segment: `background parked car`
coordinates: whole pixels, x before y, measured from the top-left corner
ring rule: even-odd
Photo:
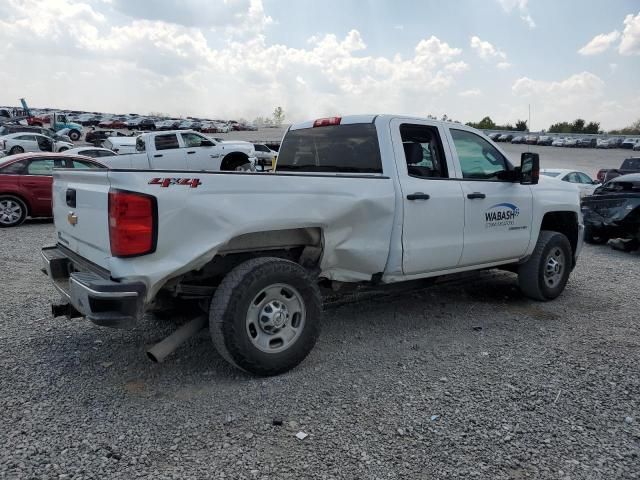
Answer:
[[[273,151],[267,146],[263,144],[254,144],[255,150],[255,155],[257,159],[256,163],[259,170],[263,171],[272,169],[274,164],[277,157],[277,152]]]
[[[583,172],[566,169],[540,169],[540,174],[558,179],[559,180],[575,184],[580,193],[580,197],[592,194],[600,183],[598,180],[593,180],[590,176]]]
[[[565,146],[566,139],[558,137],[559,138],[555,138],[552,142],[551,145],[557,147],[561,147]]]
[[[512,144],[520,144],[525,143],[525,136],[515,136],[511,141]]]
[[[14,227],[20,225],[28,216],[35,217],[52,217],[52,172],[54,167],[63,168],[104,168],[102,164],[90,158],[41,152],[36,154],[32,153],[19,154],[0,160],[0,227]]]
[[[499,133],[495,133],[495,132],[487,135],[488,137],[489,138],[494,141],[498,141],[498,137],[499,138],[501,134]]]
[[[95,146],[100,146],[102,142],[106,139],[110,137],[122,136],[126,136],[125,133],[113,130],[93,130],[86,133],[85,137],[85,141],[94,145]]]
[[[537,145],[550,146],[551,146],[554,137],[543,135],[537,138]]]
[[[578,139],[569,137],[571,138],[567,138],[564,144],[565,147],[577,147],[578,143]]]
[[[586,137],[579,139],[577,143],[577,146],[581,148],[595,148],[597,144],[597,139],[595,138],[589,137]]]
[[[51,138],[57,141],[61,141],[71,143],[71,139],[65,133],[65,129],[55,132],[51,128],[14,124],[8,124],[0,126],[0,136],[9,135],[7,134],[25,132],[42,134]]]
[[[513,140],[514,135],[510,134],[501,134],[498,138],[498,140],[496,141],[503,142],[511,142],[512,138]]]
[[[78,155],[86,157],[95,158],[108,157],[117,155],[117,153],[113,151],[106,148],[96,147],[78,147],[65,151],[65,155]]]
[[[640,138],[626,138],[621,144],[621,148],[628,149],[633,149],[633,148],[636,144],[640,143]]]
[[[57,141],[47,136],[34,133],[15,133],[0,137],[0,150],[9,155],[13,155],[26,152],[60,152],[75,147],[72,143],[61,141]]]
[[[525,143],[531,145],[536,145],[538,140],[538,136],[534,135],[529,135],[525,137]]]

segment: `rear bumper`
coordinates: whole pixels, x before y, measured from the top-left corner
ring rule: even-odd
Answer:
[[[144,315],[144,301],[146,290],[145,284],[138,282],[118,282],[111,280],[106,272],[98,267],[93,266],[89,262],[83,261],[61,246],[44,247],[41,252],[44,264],[44,270],[63,297],[78,312],[79,316],[84,316],[97,325],[115,328],[131,328]]]

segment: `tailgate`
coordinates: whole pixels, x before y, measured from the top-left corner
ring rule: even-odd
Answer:
[[[58,242],[87,260],[107,269],[109,268],[110,248],[108,222],[108,194],[110,186],[107,169],[81,170],[62,169],[54,170],[52,198],[55,228]]]

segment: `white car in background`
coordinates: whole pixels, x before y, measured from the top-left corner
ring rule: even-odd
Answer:
[[[599,181],[593,180],[590,176],[583,172],[569,169],[541,169],[540,174],[573,184],[578,188],[581,198],[585,196],[592,195],[595,190],[600,183]]]
[[[256,166],[263,171],[268,170],[272,170],[275,160],[277,156],[277,152],[272,150],[264,144],[254,144],[255,151],[255,155],[257,159]]]
[[[6,135],[0,138],[0,150],[10,155],[28,152],[62,152],[74,148],[74,144],[64,141],[60,141],[54,140],[47,136],[41,134],[24,132],[20,132]]]
[[[88,146],[86,147],[79,147],[67,150],[65,153],[71,155],[79,155],[93,158],[97,158],[108,157],[117,155],[117,153],[109,149],[97,147]]]
[[[551,144],[552,146],[561,147],[565,146],[566,139],[564,138],[557,138],[553,140]]]

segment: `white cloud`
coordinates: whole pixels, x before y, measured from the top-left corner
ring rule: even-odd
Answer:
[[[618,50],[621,55],[640,55],[640,12],[637,15],[629,14],[625,17],[624,22],[625,27],[622,33],[622,38]]]
[[[536,27],[535,21],[534,21],[529,12],[528,5],[528,0],[498,0],[503,9],[508,13],[512,12],[514,10],[518,11],[521,19],[527,24],[530,29],[532,29]]]
[[[496,66],[497,68],[502,70],[510,68],[512,65],[511,63],[507,62],[499,62]]]
[[[478,89],[469,89],[471,90],[466,90],[458,93],[459,96],[464,97],[477,97],[481,95],[481,91]]]
[[[570,76],[564,80],[554,81],[533,80],[527,77],[523,77],[515,81],[512,87],[512,93],[517,101],[513,103],[518,104],[518,98],[531,104],[537,118],[535,124],[541,126],[564,120],[568,121],[578,117],[594,119],[594,106],[603,99],[605,92],[605,82],[599,77],[592,73],[584,71]]]
[[[610,71],[611,73],[615,73],[617,71],[618,65],[617,63],[610,63],[609,65]]]
[[[495,47],[489,42],[481,40],[478,36],[472,36],[470,42],[470,46],[482,60],[497,59],[506,60],[506,54]]]
[[[63,0],[5,0],[0,6],[0,41],[5,62],[20,64],[20,77],[27,79],[20,84],[3,82],[2,98],[27,96],[32,105],[49,105],[54,101],[67,108],[147,112],[151,110],[188,115],[244,116],[248,118],[270,112],[275,105],[282,105],[290,119],[303,119],[318,115],[364,111],[372,105],[379,111],[398,111],[420,114],[426,104],[436,105],[439,98],[454,84],[456,76],[468,68],[465,62],[455,61],[463,52],[434,36],[418,41],[412,56],[376,56],[365,53],[367,46],[359,31],[351,30],[343,36],[328,34],[311,38],[307,48],[293,48],[280,44],[268,44],[264,32],[268,20],[257,30],[239,35],[212,36],[186,14],[170,20],[166,1],[158,3],[158,10],[147,14],[128,10],[124,23],[113,25],[90,5]],[[230,13],[218,12],[222,16],[231,17],[242,25],[249,18],[266,18],[261,1],[230,0]],[[62,81],[63,75],[78,72],[96,72],[88,89],[69,90],[69,80]],[[40,74],[47,71],[60,72],[52,79]],[[116,4],[102,8],[128,8],[114,0]],[[185,8],[193,8],[197,1],[185,2]],[[29,54],[30,62],[20,61]]]
[[[582,55],[593,55],[597,54],[602,53],[608,49],[620,36],[620,32],[616,30],[609,33],[597,35],[590,41],[584,46],[578,50],[578,53]]]
[[[469,65],[463,61],[457,61],[459,62],[455,62],[447,64],[444,67],[446,71],[454,73],[458,73],[466,71],[469,69]]]

